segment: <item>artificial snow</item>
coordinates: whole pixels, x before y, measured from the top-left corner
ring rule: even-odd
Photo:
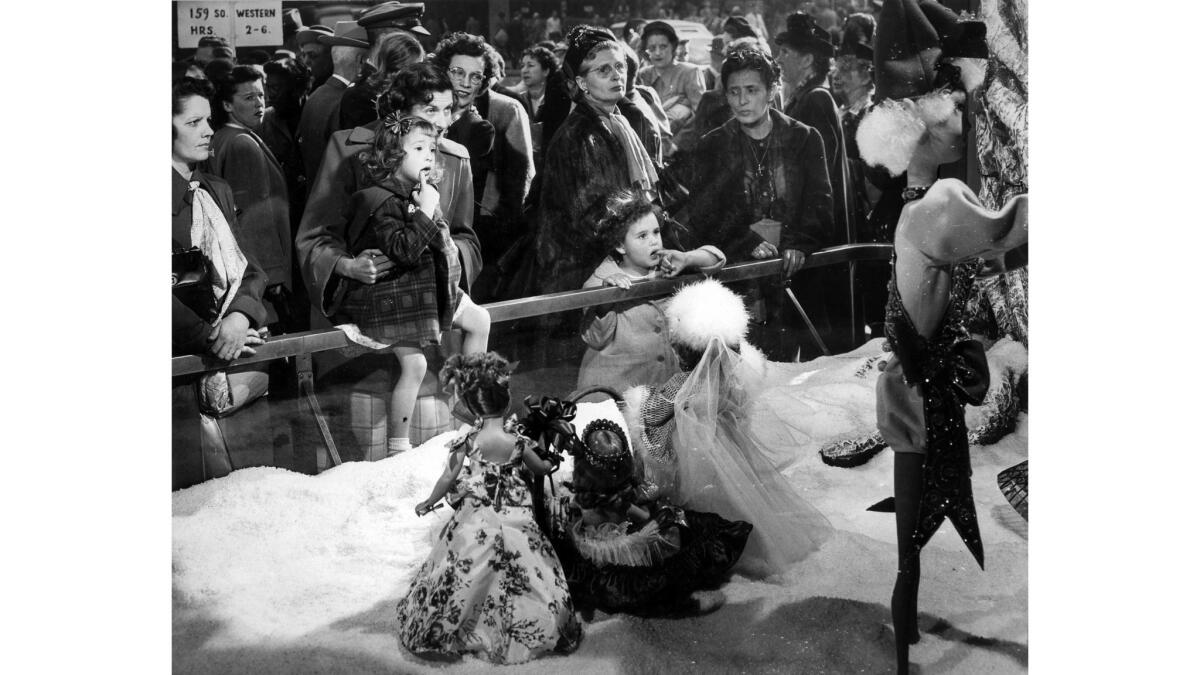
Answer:
[[[248,468],[173,494],[173,666],[177,673],[454,673],[490,670],[495,667],[468,655],[457,661],[425,661],[399,648],[395,632],[395,606],[449,514],[445,507],[418,519],[412,508],[428,495],[445,466],[447,432],[408,452],[381,461],[345,463],[313,477],[275,468]],[[864,510],[890,493],[892,462],[887,450],[855,470],[821,464],[817,451],[828,442],[869,432],[874,424],[874,376],[879,340],[850,354],[818,359],[801,366],[804,385],[756,410],[754,417],[789,414],[794,452],[784,473],[801,494],[829,518],[837,532],[820,550],[771,583],[735,576],[724,588],[727,604],[708,616],[680,619],[648,619],[596,612],[576,653],[551,656],[510,668],[523,673],[644,673],[681,672],[894,673],[894,652],[888,607],[895,569],[894,516]],[[922,642],[912,648],[911,660],[925,672],[1008,673],[1027,670],[1027,526],[996,488],[996,473],[1027,458],[1027,419],[1021,415],[1016,431],[994,445],[972,447],[974,491],[988,569],[981,572],[948,522],[923,551],[920,599]],[[580,404],[576,428],[601,415],[623,423],[614,403]],[[1024,349],[1005,345],[1003,366],[1024,370]],[[778,435],[763,438],[769,444],[786,441]],[[557,475],[569,476],[569,461]]]

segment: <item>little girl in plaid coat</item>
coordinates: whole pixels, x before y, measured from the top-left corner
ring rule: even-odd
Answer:
[[[467,354],[486,351],[491,319],[459,286],[461,272],[457,249],[438,205],[437,129],[430,123],[417,117],[401,117],[395,113],[386,117],[376,135],[374,146],[359,157],[373,184],[351,196],[352,230],[361,233],[350,247],[352,256],[372,248],[383,252],[376,262],[377,278],[370,284],[350,282],[341,307],[368,337],[389,345],[402,367],[389,404],[388,455],[411,448],[408,433],[415,403],[427,366],[422,347],[440,343],[442,332],[453,326],[464,330],[463,351]]]

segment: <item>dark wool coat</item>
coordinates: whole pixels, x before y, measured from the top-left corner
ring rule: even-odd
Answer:
[[[349,85],[333,75],[326,82],[315,89],[306,101],[302,111],[298,131],[298,137],[301,148],[305,171],[311,190],[330,136],[337,128],[341,98]]]
[[[690,200],[680,217],[696,240],[716,246],[726,253],[731,261],[748,259],[752,251],[763,239],[749,227],[752,223],[751,208],[745,193],[745,164],[741,147],[743,133],[737,120],[731,119],[702,138],[688,160],[671,166],[671,174],[689,190]],[[771,137],[781,145],[785,189],[776,198],[784,202],[776,212],[782,214],[779,249],[797,249],[809,254],[829,244],[832,237],[832,203],[822,141],[816,130],[773,109],[768,109],[773,125]]]
[[[445,137],[465,147],[469,153],[473,184],[475,211],[477,221],[489,169],[492,163],[492,153],[495,146],[496,129],[484,118],[474,106],[470,106],[466,111],[445,130]]]
[[[442,332],[449,329],[462,292],[458,287],[460,272],[453,243],[449,240],[447,223],[436,210],[432,219],[416,208],[411,199],[412,184],[391,180],[360,190],[351,197],[351,208],[354,212],[347,234],[351,255],[372,248],[380,249],[396,264],[396,268],[372,286],[345,279],[346,296],[341,308],[368,336],[389,342],[397,340],[422,344],[437,343]]]
[[[847,204],[846,188],[848,181],[847,175],[846,148],[842,127],[837,111],[837,106],[829,90],[821,84],[820,80],[813,80],[793,92],[783,110],[786,115],[817,130],[824,144],[826,166],[832,192],[834,215],[832,237],[826,245],[832,245],[849,243],[850,225]]]
[[[377,107],[377,100],[382,91],[369,85],[369,78],[378,71],[373,65],[364,63],[355,82],[342,93],[338,109],[336,129],[343,130],[352,129],[359,126],[364,126],[379,118]]]
[[[487,89],[473,102],[479,114],[491,124],[494,130],[495,140],[481,205],[484,210],[505,221],[513,221],[522,219],[523,210],[534,176],[533,148],[529,118],[521,104],[516,99]]]
[[[290,128],[287,120],[280,117],[275,108],[267,108],[259,135],[280,163],[287,185],[290,206],[289,210],[293,237],[307,199],[307,188],[302,155],[298,138],[298,123],[295,132]]]
[[[310,196],[295,240],[300,270],[310,297],[325,316],[332,316],[336,309],[333,294],[336,289],[334,270],[337,260],[350,255],[346,235],[352,213],[350,209],[351,195],[371,184],[356,156],[373,145],[376,128],[382,123],[377,120],[368,126],[334,132],[330,140],[317,178],[312,182]],[[467,290],[480,271],[480,244],[472,227],[473,219],[472,179],[467,150],[460,145],[444,138],[438,142],[439,159],[443,164],[443,177],[439,187],[441,208],[460,253],[463,285]]]
[[[207,338],[219,308],[208,285],[190,292],[172,293],[172,355],[203,353],[207,347]],[[228,312],[240,312],[248,318],[252,327],[263,325],[268,317],[261,299],[266,286],[266,276],[250,255],[246,255],[247,265],[239,290],[230,304]],[[194,246],[190,235],[192,223],[192,193],[188,188],[189,182],[172,169],[172,251],[182,251]],[[196,170],[192,176],[213,198],[236,235],[237,220],[232,189],[225,181]]]
[[[211,139],[212,155],[202,166],[205,171],[221,178],[232,188],[235,203],[240,212],[237,224],[230,223],[242,250],[254,259],[268,276],[268,285],[282,284],[290,289],[292,274],[292,235],[288,189],[282,168],[272,152],[258,135],[244,128],[227,125],[215,133]]]

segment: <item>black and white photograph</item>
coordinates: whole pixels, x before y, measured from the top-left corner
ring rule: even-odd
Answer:
[[[65,438],[43,446],[23,436],[10,483],[46,504],[51,520],[13,519],[21,549],[39,552],[15,574],[29,626],[51,626],[82,604],[79,647],[48,630],[20,672],[322,673],[868,673],[1185,672],[1196,593],[1184,525],[1199,466],[1188,456],[1195,395],[1148,378],[1189,379],[1187,299],[1190,242],[1188,170],[1129,155],[1150,144],[1187,159],[1185,81],[1167,87],[1147,78],[1176,57],[1154,55],[1158,42],[1186,50],[1190,20],[1081,2],[1029,12],[1029,0],[228,0],[85,4],[97,22],[64,42],[65,63],[38,70],[64,117],[31,126],[67,142],[19,151],[49,190],[20,199],[43,224],[59,203],[81,221],[53,226],[83,263],[49,263],[44,226],[21,287],[70,319],[13,318],[63,341],[28,359],[36,389],[14,388],[34,425]],[[170,399],[166,395],[164,255],[154,240],[169,198],[171,213]],[[172,179],[152,168],[165,136],[162,88],[171,83]],[[74,155],[93,159],[77,194],[58,178]],[[1088,21],[1109,13],[1125,44]],[[100,45],[129,41],[134,59]],[[88,379],[86,394],[54,381]],[[87,130],[106,148],[85,153]],[[1138,94],[1159,104],[1136,114]]]

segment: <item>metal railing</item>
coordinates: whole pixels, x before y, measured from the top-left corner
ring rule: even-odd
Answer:
[[[490,315],[493,324],[613,303],[667,295],[680,286],[703,278],[699,273],[668,279],[660,279],[636,283],[628,290],[612,287],[568,291],[484,304]],[[340,329],[331,328],[273,336],[264,344],[256,347],[256,355],[237,359],[236,364],[240,365],[308,355],[319,352],[347,347],[353,344]],[[892,249],[891,244],[852,244],[828,248],[813,253],[805,262],[804,269],[869,260],[890,260]],[[782,259],[731,264],[712,276],[724,282],[733,282],[780,275],[782,267]],[[218,370],[229,367],[230,363],[208,355],[186,355],[172,358],[172,376],[179,376]]]

